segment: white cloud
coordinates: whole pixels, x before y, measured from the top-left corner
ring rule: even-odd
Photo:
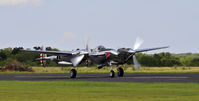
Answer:
[[[77,35],[71,32],[65,32],[63,36],[65,40],[66,39],[76,39],[77,37]]]
[[[28,5],[35,6],[39,6],[43,5],[44,1],[42,0],[0,0],[0,6],[24,6]]]
[[[67,40],[73,41],[71,40],[75,40],[79,37],[74,33],[72,32],[66,32],[63,34],[62,35],[59,40],[58,39],[55,43],[55,46],[63,45]]]

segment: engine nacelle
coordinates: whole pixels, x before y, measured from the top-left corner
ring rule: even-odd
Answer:
[[[57,60],[57,56],[50,56],[48,57],[44,57],[44,59],[54,61],[52,60]]]
[[[38,57],[36,60],[49,60],[54,61],[52,60],[57,60],[57,56],[47,56],[49,57],[45,56],[42,57],[42,54],[39,59]]]
[[[63,61],[59,61],[58,64],[61,65],[72,65],[72,63],[71,62]]]

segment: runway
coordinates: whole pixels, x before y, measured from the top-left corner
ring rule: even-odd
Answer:
[[[69,78],[69,74],[50,74],[44,73],[46,74],[0,74],[0,81],[11,80],[28,81],[95,81],[112,82],[167,82],[182,83],[186,83],[190,82],[195,83],[199,83],[199,74],[145,74],[143,73],[135,74],[129,73],[131,74],[125,74],[124,77],[119,77],[111,78],[110,79],[109,74],[97,74],[91,73],[79,74],[78,73],[77,78],[72,78],[74,79]]]

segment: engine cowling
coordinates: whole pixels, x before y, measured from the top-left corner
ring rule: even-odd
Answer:
[[[61,65],[72,65],[72,63],[71,62],[63,61],[59,61],[58,64]]]

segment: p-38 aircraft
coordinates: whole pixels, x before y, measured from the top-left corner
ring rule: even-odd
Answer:
[[[44,60],[56,60],[58,64],[63,65],[72,65],[73,67],[74,68],[70,70],[70,78],[76,78],[77,72],[76,68],[82,61],[83,60],[89,60],[93,63],[97,64],[98,69],[100,69],[105,66],[111,66],[110,77],[114,77],[115,76],[115,72],[113,70],[113,65],[115,65],[117,66],[118,76],[121,77],[124,75],[124,70],[118,65],[122,65],[126,63],[132,58],[133,58],[135,71],[136,69],[137,71],[140,67],[139,63],[136,58],[135,55],[136,53],[155,50],[161,49],[168,48],[168,46],[164,47],[151,48],[143,49],[138,49],[143,42],[144,41],[138,38],[136,41],[133,49],[131,48],[121,48],[116,50],[114,49],[108,48],[110,49],[103,47],[105,46],[99,46],[95,49],[92,52],[89,48],[87,43],[86,48],[87,49],[78,49],[74,51],[54,51],[36,50],[25,50],[23,51],[35,53],[39,53],[41,54],[39,60],[40,58],[41,62]],[[48,57],[47,55],[52,55]]]

